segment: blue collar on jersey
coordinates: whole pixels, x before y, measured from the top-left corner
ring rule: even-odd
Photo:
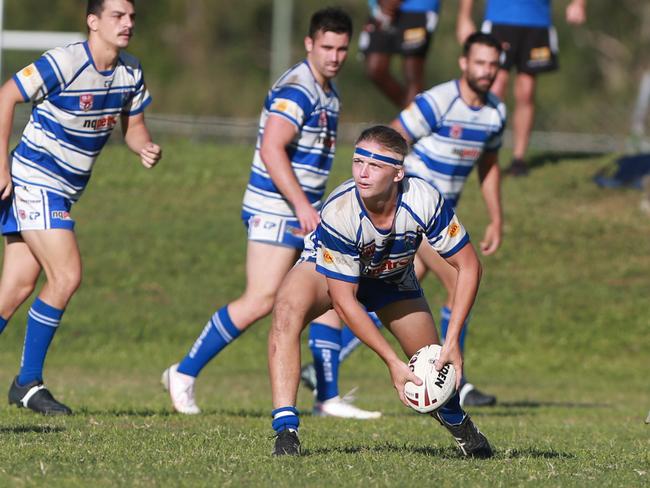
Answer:
[[[395,166],[401,167],[403,164],[403,160],[396,159],[391,157],[371,152],[359,147],[355,147],[355,153],[353,154],[358,154],[362,156],[377,160],[378,161]]]

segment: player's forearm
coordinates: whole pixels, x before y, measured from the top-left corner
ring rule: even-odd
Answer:
[[[452,311],[447,331],[446,340],[458,341],[462,327],[475,301],[479,286],[482,272],[481,264],[471,244],[467,245],[447,261],[458,270],[458,274],[455,288],[454,299],[452,306]]]
[[[270,177],[276,187],[280,192],[289,202],[294,207],[310,203],[305,193],[302,189],[294,172],[284,147],[267,146],[263,146],[260,153]]]
[[[459,4],[457,17],[457,21],[462,21],[471,20],[472,18],[473,4],[473,0],[459,0],[458,4]]]
[[[379,355],[386,364],[399,359],[395,352],[383,336],[377,329],[368,315],[367,311],[362,307],[354,296],[349,297],[333,299],[334,308],[343,322],[350,328],[359,339]]]
[[[133,153],[140,154],[143,148],[148,144],[152,142],[152,138],[148,129],[144,123],[131,124],[124,134],[124,139],[127,146]]]
[[[9,145],[13,124],[15,107],[18,102],[16,95],[18,90],[13,80],[8,80],[0,89],[0,169],[7,170],[9,166],[8,158],[9,150]]]
[[[502,226],[502,216],[501,195],[500,191],[501,185],[501,174],[497,159],[495,159],[491,165],[486,168],[479,167],[479,178],[481,182],[481,190],[490,220],[494,225]]]

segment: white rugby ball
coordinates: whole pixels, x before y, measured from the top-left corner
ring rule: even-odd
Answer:
[[[422,385],[418,386],[411,382],[406,382],[404,390],[407,401],[412,408],[420,413],[429,413],[443,406],[455,393],[456,373],[454,368],[451,364],[447,364],[438,372],[435,368],[435,360],[439,357],[442,347],[435,344],[426,346],[420,349],[413,355],[408,364],[412,372],[423,381]]]

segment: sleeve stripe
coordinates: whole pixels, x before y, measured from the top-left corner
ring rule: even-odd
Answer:
[[[30,98],[25,91],[17,75],[13,75],[13,78],[20,92],[23,97],[23,102],[27,102],[31,99]]]
[[[451,250],[444,253],[440,253],[440,257],[447,258],[452,256],[462,249],[463,247],[469,243],[469,236],[470,235],[466,234],[465,235]]]
[[[316,267],[316,271],[330,278],[351,283],[359,283],[359,277],[351,276],[338,273],[329,270],[317,264]]]

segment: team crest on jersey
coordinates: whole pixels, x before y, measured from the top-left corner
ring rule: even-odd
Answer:
[[[453,138],[457,139],[461,138],[463,131],[462,127],[459,125],[452,125],[450,129],[450,136]]]
[[[324,249],[323,252],[323,256],[324,262],[328,264],[332,264],[334,260],[333,259],[332,255],[329,253],[327,249]]]
[[[370,258],[374,255],[376,246],[374,242],[369,245],[363,248],[361,252],[361,256],[364,258]]]
[[[327,127],[328,123],[327,113],[326,110],[322,110],[320,113],[319,120],[319,126],[322,127]]]
[[[454,221],[449,227],[448,232],[449,236],[453,238],[454,237],[457,235],[460,230],[460,226],[456,223]]]
[[[25,67],[22,71],[23,76],[27,77],[31,77],[34,74],[35,70],[34,64],[30,64],[29,66]]]
[[[84,111],[88,111],[92,109],[94,100],[94,96],[91,94],[84,94],[80,96],[80,100],[79,104],[81,109]]]

